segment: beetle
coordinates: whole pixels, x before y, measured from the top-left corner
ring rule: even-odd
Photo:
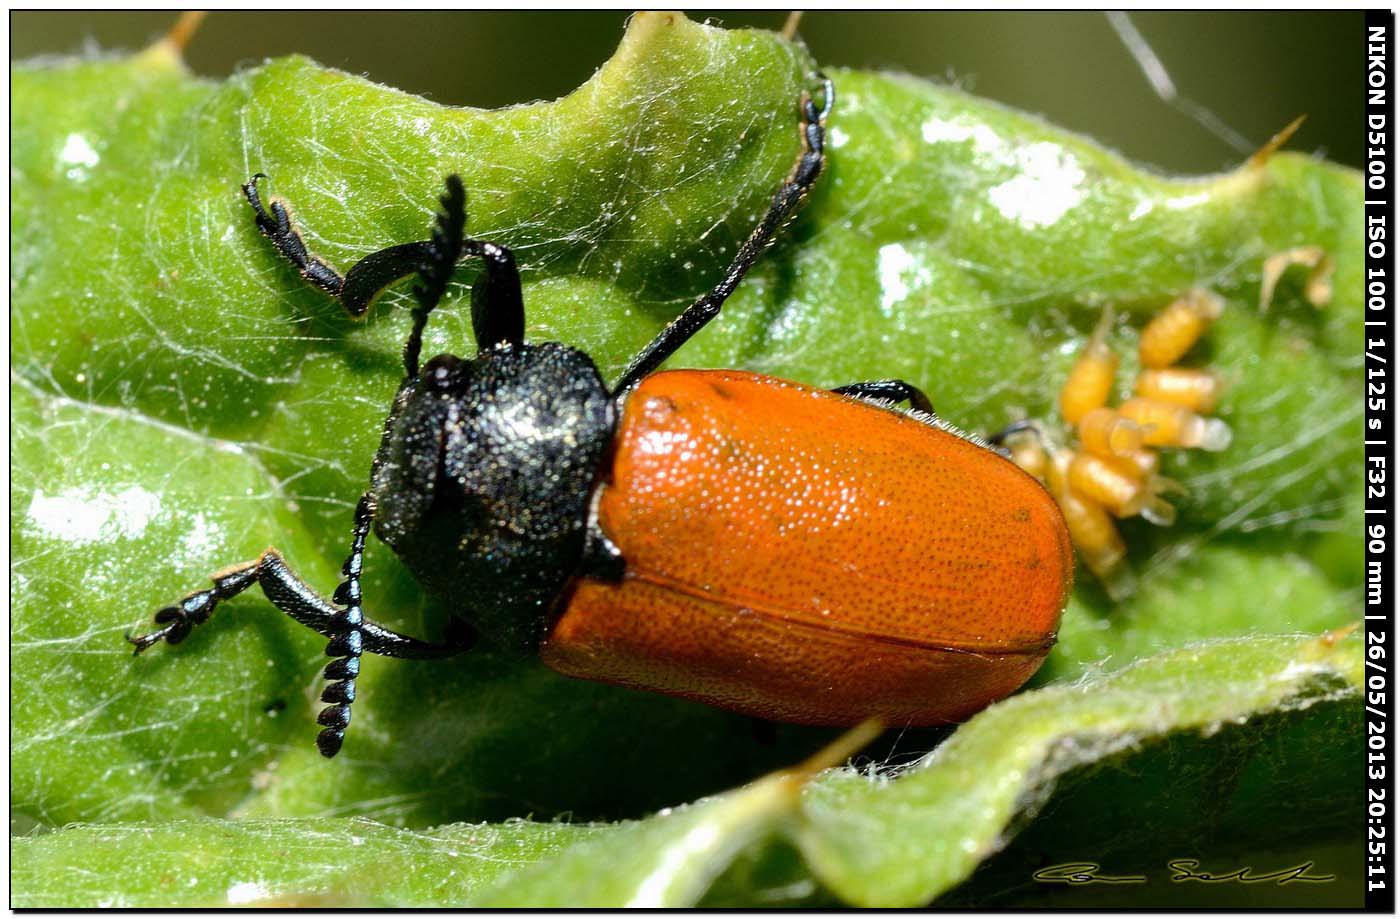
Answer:
[[[412,327],[404,349],[405,375],[388,414],[367,490],[355,509],[343,581],[327,602],[295,574],[275,549],[212,575],[213,585],[155,613],[156,631],[129,639],[138,653],[161,641],[177,645],[223,601],[257,583],[278,609],[328,638],[318,750],[329,758],[342,747],[363,654],[435,659],[467,650],[476,631],[508,646],[530,650],[563,674],[681,696],[766,719],[839,726],[877,717],[887,724],[928,725],[958,720],[1019,688],[1049,653],[1073,567],[1069,537],[1056,503],[1039,483],[991,448],[939,421],[923,391],[896,378],[825,389],[740,371],[654,371],[711,320],[802,202],[824,169],[825,122],[835,97],[826,78],[799,99],[801,153],[768,209],[719,282],[662,330],[609,388],[588,355],[561,343],[527,343],[519,275],[510,248],[466,237],[465,193],[459,178],[449,175],[430,239],[369,254],[343,275],[308,252],[283,201],[262,202],[257,174],[242,187],[259,230],[301,275],[359,317],[385,286],[416,273]],[[365,617],[359,580],[370,529],[396,552],[426,590],[470,606],[437,644],[396,633]],[[441,354],[419,365],[423,329],[461,259],[479,259],[483,267],[470,292],[476,357]]]

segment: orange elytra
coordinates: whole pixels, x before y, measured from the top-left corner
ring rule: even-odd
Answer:
[[[567,674],[678,695],[773,720],[830,725],[854,724],[872,715],[890,724],[927,725],[958,720],[1021,686],[1049,652],[1071,579],[1073,554],[1063,519],[1048,491],[1018,467],[979,445],[915,417],[812,387],[736,371],[679,371],[651,375],[626,399],[611,462],[596,497],[598,522],[628,564],[621,580],[579,578],[539,653],[548,665]]]

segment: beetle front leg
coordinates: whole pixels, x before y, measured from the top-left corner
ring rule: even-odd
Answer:
[[[996,447],[1001,447],[1009,438],[1022,433],[1031,433],[1039,440],[1044,442],[1045,436],[1042,424],[1034,419],[1022,419],[1010,423],[998,431],[986,437],[987,442]]]
[[[241,188],[254,213],[255,223],[260,232],[272,242],[281,256],[295,267],[304,279],[333,297],[353,316],[362,316],[382,291],[391,284],[414,274],[431,254],[430,241],[424,241],[392,246],[365,256],[343,276],[328,264],[310,253],[292,221],[286,202],[272,197],[265,208],[258,187],[258,180],[267,177],[261,172],[250,178]]]
[[[429,659],[449,657],[470,649],[475,637],[463,621],[455,619],[445,642],[431,643],[397,633],[365,618],[359,603],[359,574],[369,515],[363,501],[357,515],[351,554],[344,567],[348,579],[336,590],[335,603],[323,599],[290,569],[277,550],[269,548],[256,560],[235,565],[213,575],[214,588],[190,594],[178,603],[158,611],[153,620],[162,627],[143,636],[126,636],[137,654],[162,641],[174,645],[183,641],[194,627],[208,621],[219,603],[232,598],[257,583],[277,609],[329,639],[327,655],[336,658],[325,667],[325,678],[331,681],[321,696],[329,704],[317,718],[324,728],[317,739],[318,748],[328,758],[338,752],[349,717],[361,654],[368,653],[400,658]]]
[[[259,172],[241,186],[260,232],[272,241],[280,255],[297,269],[304,279],[336,299],[352,317],[363,316],[376,298],[390,285],[417,273],[422,283],[414,291],[419,304],[414,310],[414,324],[404,350],[405,373],[411,378],[418,374],[421,342],[427,319],[445,292],[457,262],[464,257],[481,257],[485,268],[472,288],[472,323],[480,354],[506,343],[517,345],[524,340],[525,322],[520,277],[510,248],[481,240],[465,238],[465,191],[458,175],[449,176],[430,240],[392,246],[366,255],[342,276],[330,265],[310,253],[292,221],[286,202],[272,197],[265,207],[257,182],[266,176]]]
[[[799,99],[801,150],[790,174],[774,195],[768,210],[738,251],[722,279],[709,291],[701,296],[670,323],[633,360],[613,386],[613,396],[620,396],[634,387],[717,315],[726,301],[786,223],[793,217],[822,172],[825,164],[825,124],[834,103],[833,82],[819,74],[822,98],[819,104],[808,90]]]
[[[161,609],[154,616],[154,622],[162,627],[148,634],[127,637],[137,655],[162,641],[172,645],[181,643],[194,627],[208,621],[218,604],[239,594],[256,583],[275,606],[294,620],[328,638],[334,637],[340,631],[335,619],[341,610],[321,597],[289,567],[276,549],[270,547],[258,559],[231,566],[213,575],[214,588],[190,594],[176,604]],[[473,643],[463,620],[454,620],[449,640],[441,643],[428,642],[395,632],[366,618],[362,626],[362,652],[401,659],[435,659],[453,656],[470,649]]]

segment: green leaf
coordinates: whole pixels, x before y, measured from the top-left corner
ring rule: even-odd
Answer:
[[[306,287],[255,232],[237,184],[265,171],[321,257],[343,268],[374,248],[424,237],[443,174],[460,172],[468,189],[472,234],[513,246],[524,270],[530,336],[582,346],[609,376],[720,273],[797,154],[796,101],[812,62],[770,33],[714,30],[668,14],[637,15],[615,57],[565,99],[497,111],[450,109],[296,58],[273,60],[219,83],[193,79],[166,52],[18,65],[12,72],[12,826],[45,834],[17,841],[16,895],[29,905],[212,905],[245,881],[278,896],[370,903],[622,903],[651,891],[655,902],[777,903],[836,895],[852,902],[918,904],[981,870],[1024,878],[1020,842],[984,862],[1013,833],[1058,855],[1056,832],[1073,818],[1041,808],[1029,775],[1095,790],[1123,763],[1159,772],[1164,757],[1200,763],[1200,794],[1255,796],[1245,820],[1227,806],[1200,810],[1216,828],[1201,856],[1243,853],[1249,833],[1318,825],[1317,845],[1354,841],[1350,828],[1272,803],[1261,788],[1322,793],[1303,756],[1360,740],[1337,677],[1320,676],[1294,635],[1344,625],[1360,600],[1359,410],[1352,390],[1362,326],[1359,176],[1290,153],[1219,176],[1177,181],[1145,173],[1085,139],[952,89],[902,77],[837,70],[829,169],[802,216],[712,325],[676,356],[676,366],[738,366],[825,386],[896,375],[924,386],[949,421],[986,432],[1026,414],[1051,418],[1057,386],[1104,304],[1119,311],[1112,341],[1131,380],[1136,332],[1152,312],[1191,284],[1209,283],[1229,306],[1197,354],[1232,380],[1220,414],[1236,431],[1229,451],[1172,456],[1166,471],[1187,486],[1176,527],[1124,526],[1140,590],[1115,606],[1083,575],[1038,690],[994,707],[939,746],[932,763],[893,782],[838,775],[815,786],[800,811],[747,789],[637,822],[647,814],[748,782],[819,747],[831,732],[783,727],[775,744],[758,743],[743,719],[686,702],[561,678],[530,661],[487,650],[443,663],[367,660],[345,753],[328,763],[310,745],[322,643],[253,595],[237,598],[181,646],[131,658],[121,636],[228,564],[275,544],[311,583],[330,590],[400,365],[406,294],[393,291],[360,323]],[[372,544],[364,587],[372,616],[412,634],[437,635],[448,611],[425,599],[390,551]],[[1320,245],[1337,259],[1333,302],[1315,309],[1289,277],[1266,312],[1256,304],[1263,258],[1299,244]],[[427,332],[426,351],[470,351],[465,269]],[[1132,795],[1122,787],[1086,825],[1132,835]],[[418,872],[402,879],[353,874],[359,855],[411,856]],[[872,749],[889,763],[927,752],[944,733],[919,731]],[[449,855],[471,834],[515,853],[510,863]],[[281,854],[297,838],[318,850],[301,871]],[[946,798],[955,787],[977,820],[952,822]],[[1182,811],[1167,781],[1150,798],[1167,815]],[[1181,694],[1167,712],[1135,680]],[[1196,654],[1214,677],[1181,686]],[[1256,752],[1290,740],[1273,773]],[[1353,658],[1328,665],[1356,684]],[[796,843],[761,841],[793,825]],[[386,826],[437,827],[420,838]],[[158,874],[167,851],[187,859]],[[362,834],[362,851],[334,843]],[[112,858],[89,866],[87,846]]]
[[[776,774],[735,792],[611,828],[511,822],[494,826],[446,826],[427,833],[399,831],[365,820],[308,819],[180,822],[142,826],[80,826],[14,842],[17,905],[219,906],[290,898],[302,903],[513,906],[681,906],[693,904],[744,848],[785,828],[802,848],[815,875],[848,902],[874,907],[925,903],[952,886],[1003,845],[1013,820],[1076,796],[1093,799],[1093,831],[1077,836],[1077,847],[1059,861],[1161,857],[1198,857],[1201,830],[1230,827],[1255,864],[1261,838],[1272,852],[1293,833],[1348,830],[1360,805],[1358,788],[1332,778],[1349,759],[1335,754],[1356,731],[1362,665],[1359,640],[1282,638],[1224,641],[1164,654],[1099,679],[1022,694],[977,716],[935,752],[897,778],[837,770],[811,784],[800,803],[787,776]],[[1279,821],[1279,800],[1306,802],[1307,825]],[[1010,883],[1025,886],[1033,871],[1053,863],[1022,858]],[[1356,892],[1329,890],[1325,905],[1356,905]],[[1272,906],[1298,902],[1276,888]]]
[[[851,775],[814,787],[803,808],[809,823],[798,836],[816,874],[847,900],[867,905],[906,905],[928,901],[962,879],[1003,842],[1002,834],[1016,816],[1040,810],[1059,776],[1094,765],[1133,763],[1135,789],[1121,804],[1151,812],[1163,804],[1189,813],[1175,815],[1176,829],[1197,830],[1220,821],[1256,820],[1254,844],[1277,845],[1279,832],[1294,829],[1279,821],[1279,807],[1259,807],[1272,772],[1310,772],[1336,735],[1350,736],[1359,717],[1356,701],[1362,678],[1360,646],[1357,640],[1279,638],[1225,641],[1168,652],[1102,678],[1022,694],[977,716],[911,773],[888,785]],[[1077,847],[1097,843],[1079,837],[1062,862],[1131,853],[1131,845],[1149,844],[1158,828],[1137,812],[1130,821],[1113,818],[1112,799],[1104,795],[1097,817],[1112,821],[1115,843],[1107,854]],[[1316,770],[1309,804],[1340,799],[1337,815],[1353,814],[1361,807],[1356,790],[1334,788],[1336,772]],[[1316,707],[1314,731],[1288,750],[1271,740],[1282,729],[1269,718]],[[1196,732],[1209,737],[1208,776],[1191,775],[1194,764],[1172,747]],[[1308,807],[1309,831],[1316,832],[1329,822]],[[1293,768],[1282,771],[1269,759],[1283,752]],[[1197,841],[1184,832],[1172,841],[1185,846]],[[1178,857],[1201,856],[1188,847]]]
[[[600,830],[584,826],[513,821],[491,825],[448,825],[427,832],[397,829],[362,818],[326,818],[227,820],[204,818],[163,823],[80,826],[30,839],[16,840],[19,855],[11,865],[16,908],[60,907],[151,908],[174,905],[199,907],[434,906],[457,904],[497,876],[546,857]]]

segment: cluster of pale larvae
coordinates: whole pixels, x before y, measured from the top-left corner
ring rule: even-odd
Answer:
[[[1160,449],[1178,448],[1222,451],[1230,444],[1231,430],[1222,420],[1209,417],[1217,405],[1224,385],[1220,375],[1210,370],[1177,364],[1221,314],[1224,300],[1211,292],[1197,287],[1169,304],[1146,325],[1139,338],[1139,370],[1133,396],[1115,407],[1109,406],[1120,358],[1105,341],[1113,318],[1107,310],[1073,366],[1059,394],[1060,415],[1070,430],[1056,438],[1040,423],[1026,422],[1011,426],[1001,438],[1017,464],[1043,482],[1061,507],[1072,541],[1084,565],[1101,581],[1111,597],[1118,600],[1133,591],[1133,576],[1125,564],[1126,548],[1114,520],[1139,516],[1156,525],[1169,526],[1175,521],[1176,511],[1163,495],[1183,490],[1177,482],[1159,474]]]

